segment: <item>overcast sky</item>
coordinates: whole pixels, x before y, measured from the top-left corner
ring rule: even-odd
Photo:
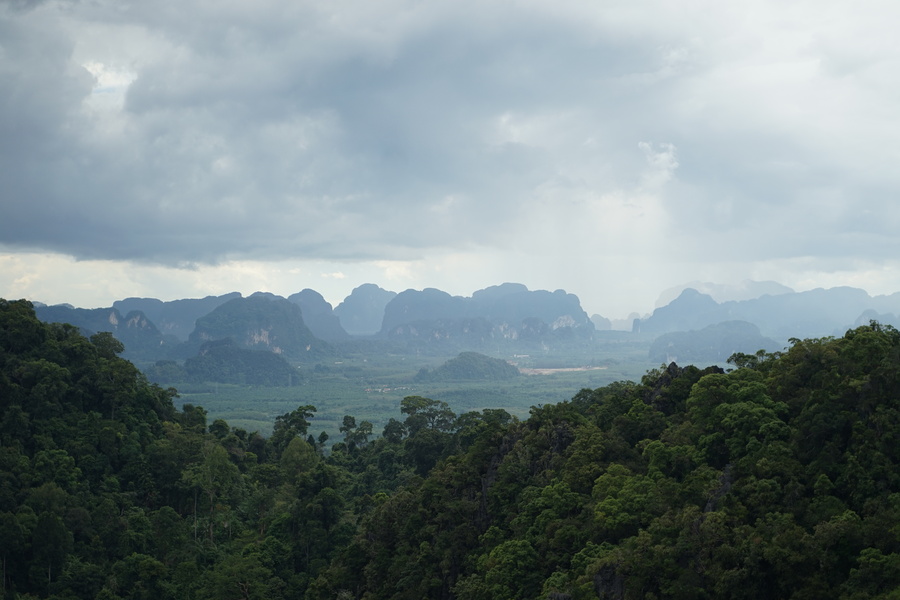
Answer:
[[[900,292],[900,35],[900,3],[856,1],[679,1],[265,0],[4,0],[0,13],[0,296],[97,308],[129,296],[180,298],[261,290],[286,295],[312,287],[336,305],[355,287],[367,281],[395,291],[436,287],[461,296],[506,281],[578,294],[586,311],[614,318],[650,310],[662,290],[687,281],[774,280],[798,290],[850,284],[876,294]]]

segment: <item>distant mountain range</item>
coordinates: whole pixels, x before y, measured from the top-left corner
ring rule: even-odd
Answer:
[[[357,288],[335,309],[317,292],[308,288],[286,298],[260,291],[246,298],[236,292],[219,296],[164,302],[154,298],[127,298],[106,309],[79,309],[68,305],[36,306],[36,313],[43,321],[71,323],[88,333],[111,331],[126,347],[125,357],[140,363],[194,357],[205,343],[230,338],[239,349],[271,351],[295,362],[317,361],[338,351],[334,345],[359,340],[388,343],[398,351],[450,353],[462,350],[488,348],[548,348],[590,343],[595,328],[576,296],[562,291],[529,291],[524,285],[508,283],[475,292],[470,298],[450,295],[437,289],[407,290],[398,294],[368,283]]]
[[[884,296],[871,297],[864,290],[847,287],[836,287],[829,289],[818,289],[802,292],[781,293],[777,295],[768,294],[748,300],[718,302],[708,295],[691,288],[686,289],[674,300],[665,306],[656,309],[649,317],[635,321],[633,329],[636,333],[658,335],[669,332],[699,330],[708,326],[729,321],[745,321],[756,325],[762,335],[784,343],[791,338],[812,338],[843,335],[846,330],[873,320],[894,326],[900,325],[900,293]]]
[[[670,288],[661,292],[655,306],[660,307],[667,305],[678,297],[685,289],[693,289],[703,294],[708,295],[718,302],[739,301],[756,299],[766,295],[777,295],[794,293],[793,289],[773,281],[761,281],[745,280],[737,284],[721,284],[710,282],[694,281]]]
[[[47,306],[36,303],[36,315],[45,322],[68,322],[89,333],[109,331],[126,346],[125,357],[143,365],[160,360],[184,360],[198,355],[203,344],[230,338],[238,349],[270,351],[296,363],[319,361],[340,354],[345,345],[373,344],[382,349],[389,343],[392,352],[429,352],[448,356],[463,351],[488,351],[492,354],[535,353],[587,356],[611,338],[604,332],[614,324],[600,315],[587,316],[576,296],[563,291],[530,290],[518,283],[506,283],[474,292],[471,297],[454,296],[434,288],[396,293],[369,283],[359,286],[335,308],[313,289],[305,289],[286,298],[262,291],[245,298],[239,293],[165,302],[154,298],[128,298],[103,309],[80,309],[67,305]],[[732,352],[781,349],[792,338],[840,336],[848,329],[873,320],[900,327],[900,294],[873,297],[859,289],[844,287],[796,292],[772,282],[747,282],[737,287],[697,284],[725,301],[689,287],[649,315],[632,319],[630,336],[647,344],[649,359],[722,363]]]

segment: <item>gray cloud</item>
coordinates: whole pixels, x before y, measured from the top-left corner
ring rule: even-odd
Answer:
[[[418,3],[400,1],[379,3],[21,2],[0,9],[0,132],[1,242],[8,248],[49,250],[79,257],[176,264],[299,257],[351,260],[410,259],[456,247],[515,248],[517,235],[535,239],[550,225],[564,231],[537,245],[548,252],[561,239],[582,253],[659,251],[679,260],[764,260],[847,256],[872,261],[897,254],[894,152],[899,132],[889,124],[898,90],[896,45],[882,24],[892,20],[863,7],[842,25],[840,3],[804,4],[786,13],[775,3],[746,16],[713,3],[693,12],[664,3],[602,5],[494,3]],[[634,224],[634,235],[618,235],[623,223]]]

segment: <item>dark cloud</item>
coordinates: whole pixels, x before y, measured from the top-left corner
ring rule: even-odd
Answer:
[[[4,218],[0,222],[0,243],[12,248],[41,249],[83,257],[177,264],[297,257],[356,260],[420,258],[431,250],[458,247],[516,247],[516,235],[538,240],[541,226],[570,228],[580,236],[552,236],[541,243],[548,252],[560,237],[577,246],[559,251],[645,253],[659,247],[688,259],[762,260],[848,254],[874,260],[897,249],[889,234],[899,218],[890,192],[897,179],[877,149],[895,141],[893,133],[878,132],[864,107],[893,105],[894,77],[873,89],[870,69],[881,69],[877,52],[850,52],[858,26],[799,48],[796,40],[813,28],[793,13],[778,23],[776,5],[762,8],[766,32],[731,9],[713,8],[702,15],[681,15],[663,3],[640,10],[620,4],[590,9],[580,5],[413,3],[153,2],[19,3],[0,9],[0,147]],[[835,77],[860,92],[835,96]],[[620,236],[622,222],[635,226],[636,235]]]

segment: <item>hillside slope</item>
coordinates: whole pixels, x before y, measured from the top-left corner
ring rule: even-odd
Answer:
[[[30,303],[0,301],[0,571],[4,596],[29,600],[287,598],[426,599],[838,598],[848,600],[898,597],[900,583],[900,331],[874,323],[851,330],[839,338],[797,340],[783,353],[734,354],[734,371],[673,364],[650,372],[642,379],[579,392],[568,402],[535,406],[521,423],[497,408],[457,415],[447,403],[418,396],[405,397],[379,437],[369,422],[345,415],[339,441],[325,454],[326,435],[312,436],[316,408],[306,404],[276,418],[269,440],[217,420],[208,425],[202,407],[174,407],[175,390],[150,385],[132,364],[118,357],[123,345],[106,332],[85,339],[74,326],[40,323]]]
[[[579,393],[571,402],[534,408],[528,420],[473,443],[467,451],[440,464],[422,484],[383,501],[351,544],[313,586],[307,598],[325,598],[342,589],[364,599],[438,598],[474,599],[491,598],[888,598],[900,590],[900,445],[900,332],[876,325],[851,330],[843,338],[799,341],[783,354],[736,355],[740,368],[729,373],[674,365],[649,373],[640,384],[623,383]]]

